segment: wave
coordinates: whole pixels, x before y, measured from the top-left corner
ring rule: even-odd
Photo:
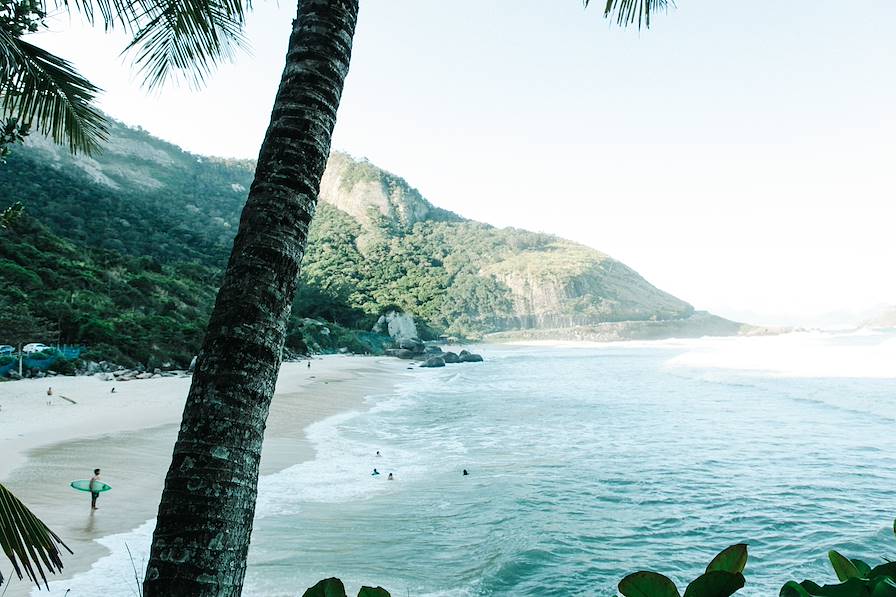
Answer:
[[[896,378],[896,338],[889,334],[848,333],[844,334],[809,332],[776,336],[705,339],[682,346],[686,351],[666,361],[666,368],[717,369],[749,372],[781,377],[824,378]]]

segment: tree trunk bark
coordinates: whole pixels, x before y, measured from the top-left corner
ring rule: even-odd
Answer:
[[[253,521],[263,434],[280,366],[286,329],[311,221],[315,211],[320,182],[329,155],[332,132],[349,63],[359,0],[298,0],[298,17],[293,23],[283,74],[238,232],[197,363],[162,496],[144,583],[144,597],[232,596],[241,594]]]

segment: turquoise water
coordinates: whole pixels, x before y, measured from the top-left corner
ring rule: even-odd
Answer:
[[[743,363],[745,350],[764,355],[802,350],[817,362],[819,354],[837,354],[844,368],[894,349],[892,336],[839,336],[780,341],[712,341],[575,349],[485,348],[487,363],[416,374],[397,396],[376,397],[374,410],[315,431],[328,461],[298,468],[270,481],[291,487],[300,498],[275,497],[283,513],[261,517],[256,528],[248,585],[252,595],[295,594],[321,577],[338,575],[356,588],[362,582],[380,583],[397,595],[613,595],[617,581],[628,572],[645,568],[663,570],[681,584],[698,574],[715,552],[734,542],[748,542],[751,551],[745,595],[775,595],[788,578],[834,580],[824,560],[829,548],[875,560],[896,552],[892,528],[896,505],[896,380],[887,378],[814,377],[799,373],[726,369],[728,355]],[[396,482],[365,476],[372,467],[395,474]],[[688,366],[689,360],[720,360],[715,366]]]
[[[297,595],[320,578],[339,575],[354,592],[362,583],[384,585],[395,596],[524,596],[615,595],[615,585],[627,572],[652,568],[669,574],[681,586],[700,573],[714,553],[734,542],[750,543],[745,596],[774,596],[788,578],[835,581],[824,559],[829,548],[874,561],[896,554],[892,525],[896,507],[896,335],[838,335],[815,334],[772,338],[705,340],[573,348],[481,347],[486,363],[410,372],[395,394],[370,397],[369,412],[343,414],[309,428],[319,458],[262,479],[246,595]],[[134,533],[148,538],[151,522]],[[375,466],[383,475],[369,476]]]

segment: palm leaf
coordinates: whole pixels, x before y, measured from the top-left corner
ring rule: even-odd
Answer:
[[[247,44],[243,32],[247,12],[251,9],[253,0],[55,0],[56,7],[81,14],[91,23],[102,22],[107,30],[119,26],[134,36],[126,51],[133,51],[134,62],[149,89],[156,89],[175,75],[181,75],[194,87],[201,85],[221,61],[233,59],[236,49],[245,48]]]
[[[137,16],[138,28],[134,38],[127,49],[135,52],[134,62],[149,89],[156,89],[175,74],[184,75],[188,82],[195,87],[200,86],[221,60],[232,60],[237,49],[246,47],[246,40],[243,34],[246,12],[251,6],[251,1],[229,0],[145,0],[139,3],[141,12]]]
[[[52,137],[54,142],[61,143],[67,141],[72,152],[83,151],[91,154],[107,136],[105,118],[92,103],[99,89],[79,74],[69,62],[25,41],[9,32],[0,30],[0,116],[15,117],[20,121],[35,126],[39,131]]]
[[[106,30],[110,30],[117,24],[121,26],[126,30],[133,30],[133,26],[137,19],[138,6],[142,2],[134,2],[127,0],[55,0],[56,7],[64,9],[69,12],[73,10],[83,15],[90,24],[94,24],[101,20]]]
[[[660,10],[666,10],[671,3],[674,7],[674,0],[606,0],[604,15],[607,18],[615,19],[618,25],[623,27],[636,22],[640,30],[642,24],[649,29],[652,15]],[[591,0],[584,0],[585,7],[589,5]]]
[[[0,547],[12,564],[14,571],[21,581],[24,572],[39,587],[38,574],[46,586],[49,590],[44,568],[52,573],[60,572],[63,568],[58,547],[60,545],[72,553],[59,537],[22,504],[10,491],[0,484]],[[0,573],[0,585],[4,580]]]

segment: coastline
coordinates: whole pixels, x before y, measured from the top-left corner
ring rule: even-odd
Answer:
[[[126,532],[143,525],[155,514],[191,378],[166,378],[115,383],[88,377],[58,377],[50,379],[26,380],[0,385],[0,479],[58,534],[76,554],[63,553],[64,573],[47,577],[50,583],[71,578],[89,568],[109,551],[96,540],[109,535]],[[308,426],[338,414],[363,409],[366,396],[387,392],[400,381],[398,373],[405,373],[406,363],[391,359],[334,355],[315,359],[309,369],[306,363],[283,363],[265,436],[261,475],[268,475],[313,458],[315,452],[305,436]],[[96,465],[103,469],[103,479],[115,489],[101,495],[96,514],[89,510],[89,496],[72,490],[67,484],[75,478],[88,478]],[[7,595],[13,597],[30,594],[34,586],[10,577]],[[48,406],[46,388],[52,384],[55,392]]]

